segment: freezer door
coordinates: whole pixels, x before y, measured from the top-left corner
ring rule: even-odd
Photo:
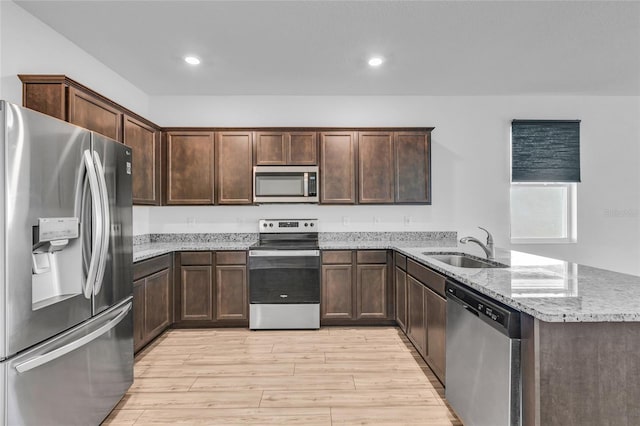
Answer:
[[[83,192],[89,193],[85,179],[84,151],[90,150],[90,132],[64,122],[6,102],[0,102],[0,115],[3,121],[0,136],[1,175],[0,190],[4,190],[4,196],[0,196],[0,212],[2,239],[0,246],[0,286],[0,310],[4,324],[0,323],[0,360],[8,357],[47,339],[84,321],[91,317],[91,300],[85,296],[87,290],[82,260],[83,244],[83,232],[90,232],[91,225],[83,222],[81,211],[83,205],[90,210],[92,203],[85,197],[83,204]]]
[[[97,425],[105,418],[122,397],[133,382],[133,335],[132,302],[130,298],[123,303],[64,334],[29,351],[3,363],[6,378],[7,400],[5,417],[8,425]]]
[[[93,310],[95,315],[131,296],[133,291],[132,214],[131,169],[132,154],[129,147],[100,135],[92,133],[94,158],[101,185],[106,191],[104,212],[106,219],[105,239],[94,294]]]

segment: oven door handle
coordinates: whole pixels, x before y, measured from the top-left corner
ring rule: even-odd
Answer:
[[[320,250],[249,250],[249,257],[320,257]]]

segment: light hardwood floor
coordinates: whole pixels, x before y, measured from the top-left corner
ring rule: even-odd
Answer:
[[[444,402],[444,389],[400,330],[393,327],[372,327],[350,328],[327,327],[316,331],[251,331],[244,329],[169,330],[136,356],[134,371],[135,379],[133,386],[103,424],[107,425],[176,424],[195,425],[232,424],[282,425],[462,425]]]

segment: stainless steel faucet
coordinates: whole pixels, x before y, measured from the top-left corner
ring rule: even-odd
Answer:
[[[472,236],[464,237],[460,239],[460,243],[465,244],[468,242],[472,242],[478,244],[484,251],[487,257],[487,259],[491,260],[495,258],[495,252],[494,247],[493,238],[491,234],[486,228],[478,227],[479,229],[484,230],[487,234],[487,240],[486,245],[479,240]]]

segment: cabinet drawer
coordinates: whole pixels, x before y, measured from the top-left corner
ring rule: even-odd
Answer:
[[[436,293],[443,297],[446,297],[445,290],[445,277],[409,259],[407,261],[407,272],[411,275],[416,278]]]
[[[226,252],[216,252],[216,265],[242,265],[246,264],[246,251],[228,251]]]
[[[387,262],[387,254],[386,250],[368,250],[364,251],[360,250],[357,253],[357,263],[370,264],[383,264]]]
[[[394,255],[395,261],[395,265],[401,269],[405,271],[406,271],[407,265],[407,257],[399,253],[395,252]]]
[[[181,265],[211,265],[212,261],[212,252],[180,252],[181,260]]]
[[[322,264],[352,264],[352,252],[347,250],[345,251],[339,251],[336,250],[332,251],[322,251]]]
[[[136,281],[152,274],[163,269],[165,269],[171,266],[171,254],[167,254],[161,256],[135,263],[133,270],[133,280]]]

